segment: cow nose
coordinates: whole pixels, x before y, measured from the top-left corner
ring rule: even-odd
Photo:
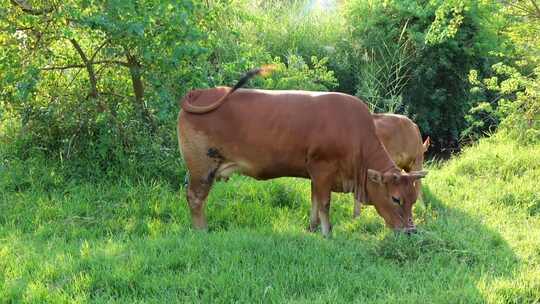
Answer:
[[[416,227],[412,218],[413,217],[409,217],[407,220],[407,228],[410,229],[414,229],[415,231]]]
[[[399,234],[404,233],[408,235],[415,234],[417,233],[417,231],[416,227],[407,227],[403,228],[396,228],[395,227],[394,232],[399,233]]]
[[[415,226],[411,226],[413,227],[409,227],[405,229],[405,233],[409,235],[414,234],[418,233],[417,232],[417,230]]]

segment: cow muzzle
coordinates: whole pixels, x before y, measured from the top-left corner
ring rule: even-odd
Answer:
[[[411,218],[407,218],[402,224],[402,226],[395,228],[394,229],[395,232],[401,233],[405,233],[408,235],[413,234],[417,232],[416,226]]]
[[[410,234],[416,233],[416,225],[415,225],[413,220],[412,217],[408,217],[406,221],[406,224],[404,230],[405,233]]]

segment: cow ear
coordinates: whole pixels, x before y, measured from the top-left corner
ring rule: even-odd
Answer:
[[[420,179],[425,177],[428,173],[427,171],[411,171],[408,175],[414,178],[415,179]]]
[[[428,136],[424,142],[423,145],[423,152],[426,152],[428,149],[431,143],[430,137]]]
[[[382,184],[383,183],[382,178],[382,174],[378,171],[372,169],[368,169],[367,174],[369,179],[373,182],[378,184]]]

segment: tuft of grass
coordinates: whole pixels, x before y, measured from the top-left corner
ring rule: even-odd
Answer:
[[[204,233],[192,231],[184,190],[180,185],[172,188],[169,180],[120,178],[97,180],[76,179],[62,171],[62,167],[38,157],[22,161],[12,157],[2,161],[0,179],[0,302],[61,303],[201,302],[224,303],[281,302],[442,303],[533,303],[540,301],[540,222],[537,181],[540,174],[540,146],[520,146],[510,139],[497,137],[479,143],[447,162],[428,166],[430,173],[424,183],[424,202],[416,204],[414,212],[420,232],[410,236],[394,233],[386,228],[373,207],[365,207],[359,220],[352,220],[353,201],[350,195],[334,194],[331,215],[334,226],[333,238],[328,240],[304,230],[308,226],[310,189],[307,180],[286,178],[263,182],[235,175],[228,183],[217,183],[209,196],[207,210],[210,232]]]

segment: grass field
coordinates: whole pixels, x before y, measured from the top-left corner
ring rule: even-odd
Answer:
[[[416,204],[415,213],[419,233],[411,236],[397,235],[387,229],[372,207],[366,207],[358,220],[352,220],[352,198],[347,195],[333,195],[331,215],[334,226],[333,238],[329,240],[306,232],[309,212],[309,185],[305,180],[289,179],[261,182],[238,176],[226,183],[218,183],[211,194],[207,210],[210,232],[203,233],[191,231],[183,189],[166,181],[154,180],[111,179],[98,182],[67,179],[58,165],[38,160],[23,162],[12,159],[3,161],[0,173],[0,303],[63,303],[133,303],[137,302],[278,303],[538,303],[540,297],[540,146],[523,147],[501,138],[485,140],[444,164],[432,164],[424,185],[425,202]]]

